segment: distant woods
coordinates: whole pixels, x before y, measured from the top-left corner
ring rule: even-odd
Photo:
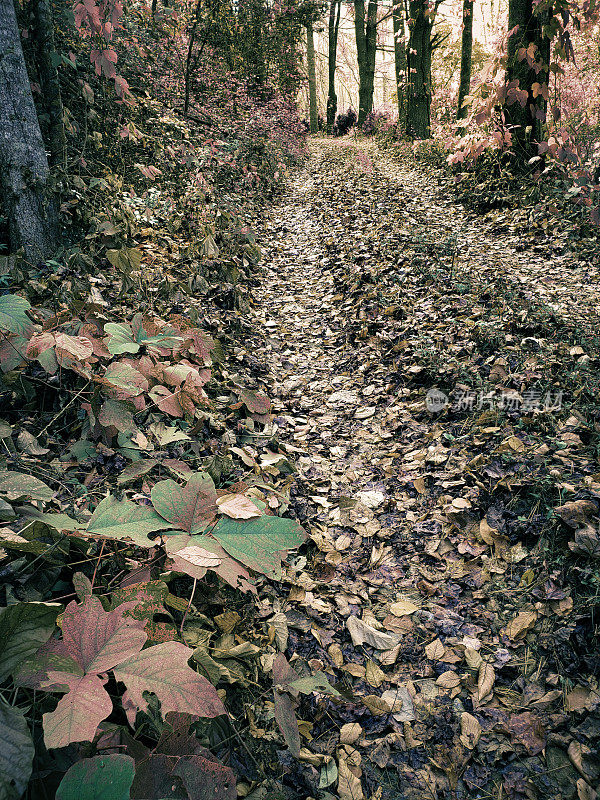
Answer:
[[[358,126],[368,125],[373,113],[377,51],[393,54],[395,86],[383,100],[395,103],[398,118],[397,131],[408,138],[425,139],[431,137],[431,112],[435,89],[432,77],[432,60],[435,49],[449,38],[448,18],[453,14],[460,23],[460,37],[454,48],[454,83],[458,87],[453,113],[454,119],[459,122],[468,116],[473,79],[473,22],[477,0],[457,0],[451,9],[444,7],[444,17],[439,25],[441,0],[404,0],[391,4],[382,0],[330,0],[321,9],[321,18],[327,29],[327,98],[325,124],[328,134],[333,132],[338,103],[336,88],[336,72],[339,56],[340,17],[353,22],[355,47],[356,73],[358,80],[357,104]],[[547,101],[552,38],[557,34],[553,6],[528,0],[509,0],[503,29],[495,32],[504,44],[504,78],[507,89],[499,104],[508,124],[515,126],[515,137],[539,141],[542,135]],[[314,43],[311,34],[307,39],[311,129],[315,128],[318,113],[314,69]],[[389,30],[390,20],[393,33],[393,46],[386,45],[384,29]],[[313,15],[312,25],[320,24]]]

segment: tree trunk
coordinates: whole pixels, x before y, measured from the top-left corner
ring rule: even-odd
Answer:
[[[54,28],[51,9],[49,0],[33,0],[32,7],[34,18],[34,29],[37,51],[36,58],[44,106],[49,116],[48,139],[51,166],[64,166],[66,159],[66,143],[63,108],[57,64],[57,57],[54,40]]]
[[[332,133],[337,111],[337,95],[335,91],[335,79],[338,37],[341,11],[341,0],[330,0],[328,38],[328,87],[327,110],[327,134]]]
[[[394,54],[395,73],[398,113],[398,117],[400,122],[404,119],[405,113],[405,93],[406,51],[404,41],[405,30],[404,25],[404,18],[402,12],[400,2],[395,2],[393,8],[393,20]]]
[[[550,58],[550,39],[541,32],[549,18],[553,9],[535,15],[532,0],[509,0],[509,12],[508,25],[509,31],[516,29],[508,40],[507,57],[505,113],[507,122],[515,127],[513,134],[513,146],[521,149],[523,156],[527,158],[537,150],[536,143],[542,136],[542,127],[546,117],[546,99],[548,95],[549,62]],[[523,57],[532,44],[536,48],[531,64],[527,56]],[[537,82],[543,90],[534,94],[533,87]],[[519,93],[527,91],[527,97]]]
[[[23,247],[26,260],[32,264],[36,264],[51,254],[57,244],[58,223],[55,199],[50,192],[48,162],[32,96],[18,30],[13,0],[0,0],[0,121],[0,182],[3,192],[3,206],[8,218],[11,251]]]
[[[433,22],[427,0],[410,0],[409,9],[409,41],[407,51],[408,86],[407,95],[407,135],[412,138],[425,139],[430,137],[431,73],[431,33]]]
[[[365,11],[364,0],[354,0],[355,12],[355,26],[359,80],[359,102],[358,125],[362,125],[368,114],[372,113],[373,105],[374,77],[375,67],[378,0],[369,0],[365,19]]]
[[[465,99],[470,92],[472,65],[473,25],[473,0],[464,0],[463,5],[463,22],[461,56],[461,65],[457,112],[457,120],[464,119],[467,114],[467,108],[464,104]]]
[[[306,23],[307,47],[307,64],[309,92],[309,110],[310,132],[314,134],[318,132],[318,118],[317,101],[315,60],[314,37],[312,22],[310,21]]]

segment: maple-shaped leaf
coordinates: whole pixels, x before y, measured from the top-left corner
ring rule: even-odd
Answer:
[[[49,672],[47,683],[42,684],[41,688],[54,689],[58,686],[67,686],[67,693],[59,701],[55,711],[43,715],[44,742],[47,748],[60,748],[76,742],[93,740],[99,724],[111,714],[113,707],[112,700],[104,688],[107,679],[94,674],[79,676],[72,673]]]
[[[119,501],[114,497],[109,495],[100,502],[87,525],[87,533],[102,537],[121,539],[128,539],[140,546],[150,547],[155,544],[147,538],[149,534],[169,527],[163,518],[156,514],[152,508],[138,505],[128,500]]]
[[[298,546],[306,539],[306,533],[296,520],[268,515],[246,520],[237,520],[226,517],[221,518],[210,532],[230,555],[243,564],[255,571],[277,579],[281,576],[281,553]]]
[[[160,701],[163,716],[170,711],[187,713],[202,717],[212,718],[226,713],[222,702],[212,684],[187,665],[192,653],[191,649],[179,642],[166,642],[149,648],[137,654],[113,670],[116,679],[124,683],[127,688],[123,704],[132,703],[142,710],[147,710],[148,704],[143,696],[144,692],[153,692]]]
[[[84,673],[92,672],[97,673],[105,672],[139,652],[146,641],[147,636],[143,629],[144,621],[123,614],[135,606],[135,602],[123,603],[112,611],[106,612],[98,598],[89,595],[81,605],[73,601],[66,608],[62,619],[63,646],[67,654],[77,662]]]
[[[214,482],[208,474],[203,472],[199,472],[192,475],[184,487],[170,479],[160,482],[153,487],[151,494],[152,503],[158,514],[170,523],[175,530],[181,530],[191,534],[201,533],[216,518],[217,508],[216,501],[217,497]]]

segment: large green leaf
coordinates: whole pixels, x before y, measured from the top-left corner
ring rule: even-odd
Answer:
[[[221,518],[210,532],[228,553],[243,564],[255,571],[277,579],[281,576],[280,553],[299,546],[306,539],[306,533],[296,520],[273,516],[265,515],[247,520],[237,520],[226,517]]]
[[[17,708],[7,705],[4,701],[0,701],[0,800],[18,800],[24,793],[31,775],[34,752],[34,747],[25,717],[22,711]]]
[[[191,476],[184,487],[170,479],[158,483],[152,488],[151,497],[153,506],[160,515],[170,522],[172,528],[192,534],[201,533],[215,519],[217,511],[215,485],[208,473],[200,472]]]
[[[0,495],[5,496],[9,500],[14,501],[26,498],[43,501],[50,501],[54,495],[53,490],[40,480],[29,474],[11,471],[7,471],[0,475]]]
[[[114,496],[108,496],[101,501],[88,523],[87,533],[109,538],[122,539],[128,539],[140,546],[147,547],[153,546],[153,542],[148,539],[149,534],[169,527],[168,523],[163,519],[150,507],[138,505],[128,500],[119,501]]]
[[[7,294],[0,297],[0,329],[25,337],[31,332],[33,326],[31,321],[25,312],[31,308],[30,304],[26,299],[16,295]]]
[[[130,800],[130,788],[133,782],[135,771],[134,759],[124,754],[109,754],[82,760],[74,764],[65,774],[56,792],[56,800]]]
[[[49,638],[54,630],[57,616],[63,607],[59,604],[55,604],[31,602],[32,603],[19,603],[0,610],[0,684],[16,670],[20,664],[33,655]]]
[[[135,353],[139,351],[141,346],[150,346],[170,348],[183,341],[183,337],[159,333],[155,335],[150,335],[144,326],[146,322],[140,313],[134,317],[131,324],[125,323],[105,323],[104,330],[110,337],[107,343],[107,348],[112,355],[127,353]]]

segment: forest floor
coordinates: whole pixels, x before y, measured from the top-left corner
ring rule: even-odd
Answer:
[[[599,775],[600,705],[597,612],[600,590],[598,577],[599,419],[598,267],[576,261],[565,242],[547,237],[524,246],[520,221],[510,214],[468,215],[454,199],[443,177],[414,163],[396,161],[370,140],[311,140],[308,163],[295,173],[261,235],[264,275],[253,302],[257,335],[247,353],[271,373],[275,434],[280,451],[296,464],[292,507],[313,540],[305,555],[290,555],[284,590],[264,603],[277,613],[277,645],[300,676],[324,675],[341,695],[333,695],[327,686],[302,699],[297,711],[302,747],[299,761],[279,752],[293,797],[348,798],[593,798]]]

